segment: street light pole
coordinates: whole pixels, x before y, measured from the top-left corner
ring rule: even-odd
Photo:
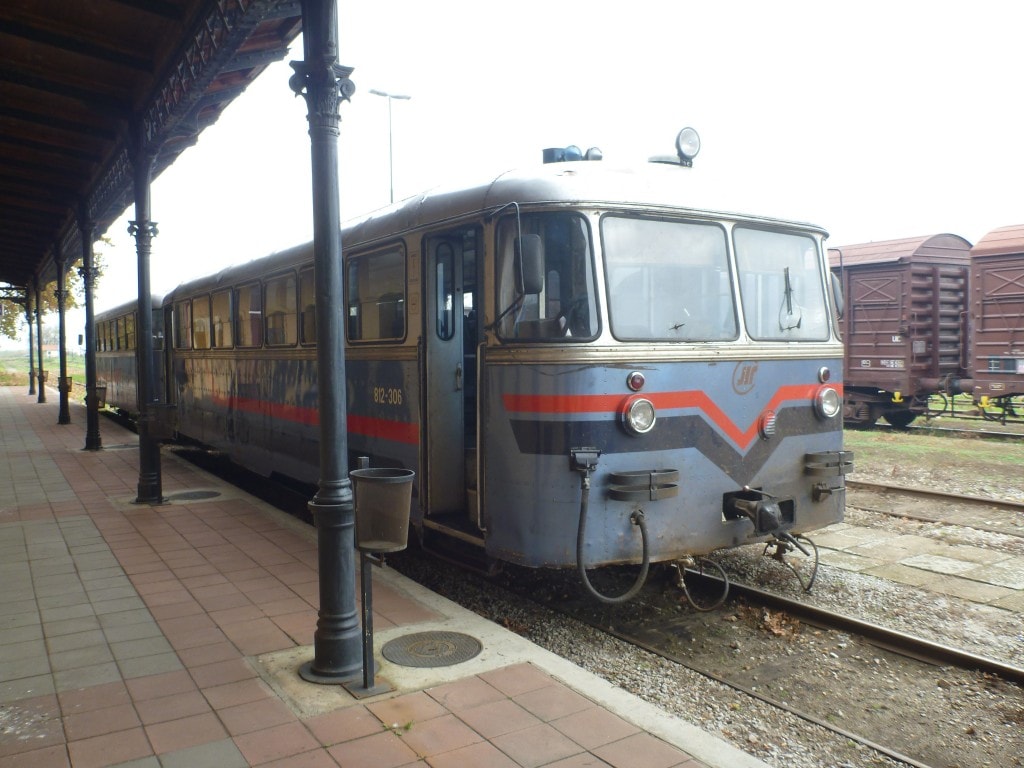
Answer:
[[[386,92],[375,89],[370,89],[369,93],[384,97],[388,100],[389,148],[389,174],[390,196],[390,202],[394,203],[393,174],[393,153],[392,130],[392,100],[409,100],[412,96]]]

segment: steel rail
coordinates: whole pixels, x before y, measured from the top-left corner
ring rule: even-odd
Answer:
[[[837,726],[810,713],[797,709],[786,703],[765,695],[758,691],[730,680],[688,661],[680,656],[614,627],[603,625],[572,615],[575,619],[581,621],[598,630],[615,638],[687,669],[752,698],[877,752],[887,757],[915,768],[932,768],[932,766],[877,743],[863,736]],[[721,581],[705,574],[706,578]],[[547,605],[549,609],[558,610],[552,606]],[[695,573],[688,571],[691,576]]]
[[[776,608],[822,628],[845,631],[862,637],[878,647],[934,665],[952,665],[963,669],[974,670],[994,675],[1019,685],[1024,685],[1024,669],[1010,664],[931,641],[869,622],[810,605],[748,585],[730,581],[730,596],[742,596],[751,601]],[[688,571],[688,576],[696,577],[717,588],[721,588],[722,581],[714,576]]]
[[[872,645],[928,664],[949,665],[995,675],[1020,685],[1024,683],[1024,669],[868,622],[812,606],[741,583],[730,582],[730,599],[741,596],[751,602],[772,607],[798,617],[805,622],[826,629],[844,631],[861,637]],[[607,634],[681,666],[769,705],[915,768],[931,768],[927,764],[780,701],[700,667],[673,653],[627,631],[594,622],[574,615],[574,617]],[[687,576],[710,586],[711,590],[721,590],[725,583],[718,577],[688,569]],[[554,606],[548,605],[550,609],[559,610]]]
[[[847,479],[844,485],[849,489],[867,490],[881,492],[893,492],[927,499],[931,498],[940,499],[976,506],[985,506],[1014,511],[1024,512],[1024,502],[1018,502],[979,496],[911,487],[893,483]]]
[[[883,493],[896,493],[906,496],[934,500],[938,503],[950,502],[973,507],[982,507],[1008,512],[1024,514],[1024,503],[998,499],[902,486],[897,484],[871,481],[859,481],[847,479],[846,484],[848,491],[862,490]],[[951,515],[926,514],[905,510],[896,510],[886,509],[862,503],[857,500],[855,493],[848,493],[846,503],[848,508],[854,508],[882,515],[920,522],[962,527],[1009,537],[1024,538],[1024,530],[1014,530],[1011,525],[995,525],[981,521],[957,519]]]

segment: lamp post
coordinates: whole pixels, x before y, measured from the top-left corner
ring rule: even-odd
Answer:
[[[389,150],[389,174],[390,196],[390,202],[394,203],[393,176],[393,153],[392,130],[392,102],[395,100],[409,100],[412,96],[391,93],[375,89],[370,89],[369,93],[384,97],[388,100]]]

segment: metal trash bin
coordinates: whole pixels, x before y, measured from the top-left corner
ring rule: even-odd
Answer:
[[[96,404],[99,409],[102,409],[106,407],[106,401],[107,385],[98,385],[94,387]]]
[[[65,392],[69,393],[72,391],[73,383],[73,377],[68,376],[66,377],[59,377],[59,392]]]
[[[356,528],[356,547],[361,551],[371,553],[388,553],[403,550],[407,547],[412,485],[415,474],[412,470],[396,468],[369,468],[353,470],[349,473],[354,485]]]

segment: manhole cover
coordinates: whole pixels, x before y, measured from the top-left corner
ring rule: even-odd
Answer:
[[[482,646],[478,640],[465,634],[443,631],[430,631],[402,636],[391,640],[382,647],[381,654],[391,662],[402,666],[427,668],[454,665],[468,660],[480,653]]]
[[[199,490],[195,491],[186,491],[174,493],[166,497],[168,501],[193,501],[214,498],[220,496],[220,492],[209,490]]]

